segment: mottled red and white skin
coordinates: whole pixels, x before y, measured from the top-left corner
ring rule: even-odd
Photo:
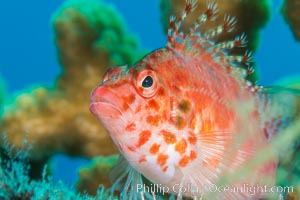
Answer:
[[[231,30],[235,22],[234,18],[226,17],[223,24],[203,34],[196,31],[207,21],[215,20],[217,10],[216,4],[208,4],[207,10],[201,15],[189,33],[179,33],[180,26],[187,14],[195,8],[195,1],[188,1],[181,17],[177,19],[171,17],[166,48],[159,49],[146,56],[132,67],[122,66],[110,69],[106,73],[102,84],[92,91],[90,109],[104,126],[121,153],[130,165],[144,176],[154,183],[171,188],[177,183],[186,188],[190,183],[201,188],[210,184],[219,184],[219,180],[247,166],[256,153],[265,147],[270,137],[276,133],[282,124],[280,117],[284,118],[282,109],[277,108],[276,112],[270,112],[270,100],[267,93],[262,93],[263,89],[245,80],[245,75],[251,72],[251,68],[241,68],[249,65],[250,54],[240,55],[229,55],[225,50],[246,45],[245,35],[237,37],[233,40],[215,44],[212,40],[224,32]],[[270,154],[268,159],[249,170],[244,175],[229,182],[230,185],[240,185],[244,184],[255,185],[273,185],[276,171],[276,158]],[[256,199],[261,195],[258,191],[255,195],[245,192],[225,192],[213,199]],[[209,196],[209,190],[198,193],[187,191],[179,195],[196,196]]]

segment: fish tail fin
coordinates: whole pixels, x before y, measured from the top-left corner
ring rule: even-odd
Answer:
[[[270,87],[268,88],[263,88],[258,94],[259,102],[258,109],[260,113],[262,120],[262,125],[265,136],[269,139],[276,135],[289,126],[297,120],[300,120],[300,89],[296,89],[281,87]]]
[[[286,119],[282,125],[283,130],[278,133],[278,137],[272,138],[272,143],[278,154],[279,170],[278,170],[277,183],[281,185],[297,185],[295,171],[297,170],[298,164],[297,164],[300,153],[300,89],[300,84],[299,87],[293,87],[293,89],[284,87],[267,88],[265,92],[266,92],[269,98],[273,98],[279,105],[277,106],[277,110],[281,111]],[[270,112],[269,116],[270,115],[277,117],[275,112]],[[283,108],[282,112],[278,107]],[[271,104],[269,107],[271,108]]]

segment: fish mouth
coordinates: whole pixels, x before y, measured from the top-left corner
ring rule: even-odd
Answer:
[[[113,119],[121,117],[122,113],[120,109],[120,105],[121,99],[113,92],[110,89],[103,86],[99,86],[92,91],[90,97],[90,110],[94,115],[100,119],[105,118],[111,118]]]

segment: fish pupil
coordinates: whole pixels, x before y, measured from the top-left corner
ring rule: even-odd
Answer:
[[[143,80],[142,85],[144,88],[148,88],[152,86],[153,84],[153,78],[150,76],[148,76]]]

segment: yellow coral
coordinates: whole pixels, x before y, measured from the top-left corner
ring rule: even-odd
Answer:
[[[90,0],[67,1],[57,12],[53,18],[53,25],[55,32],[55,42],[58,48],[58,56],[63,67],[62,73],[57,79],[53,88],[48,88],[40,86],[21,93],[9,104],[5,105],[4,110],[0,124],[0,132],[8,135],[9,142],[19,147],[22,143],[25,131],[29,133],[28,138],[29,143],[34,142],[33,149],[30,156],[32,160],[42,160],[58,152],[79,156],[92,157],[99,155],[110,155],[117,152],[108,135],[104,129],[90,113],[89,108],[89,92],[100,82],[103,75],[107,68],[113,66],[121,64],[132,63],[137,53],[137,43],[135,38],[127,34],[124,23],[113,7],[108,6],[101,2]]]
[[[291,28],[296,39],[300,40],[300,4],[299,0],[284,0],[283,13],[286,20],[289,24]]]

